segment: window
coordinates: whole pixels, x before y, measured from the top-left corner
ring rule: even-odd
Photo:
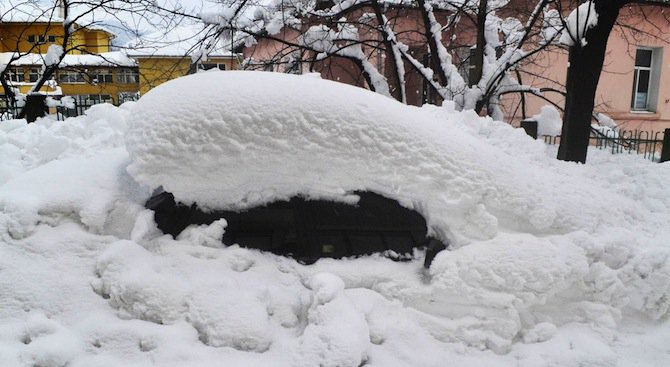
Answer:
[[[64,70],[59,72],[59,81],[62,83],[84,83],[84,79],[82,74],[80,72],[73,70]]]
[[[41,68],[30,68],[29,73],[29,82],[33,82],[31,83],[37,82],[37,80],[41,77],[42,73],[42,72]]]
[[[662,53],[660,49],[646,48],[638,48],[636,52],[634,71],[633,88],[631,102],[631,110],[636,111],[656,111],[658,91],[658,84]]]
[[[24,70],[23,68],[11,68],[7,71],[6,75],[6,79],[11,82],[16,82],[20,83],[25,81],[25,77]]]
[[[28,42],[31,43],[35,43],[36,36],[34,35],[29,35],[27,38]]]
[[[118,103],[121,104],[125,102],[138,100],[140,96],[139,92],[120,92],[118,95]]]
[[[103,103],[112,103],[112,99],[110,95],[86,94],[84,95],[78,95],[74,96],[75,100],[77,106],[81,106],[83,108],[96,104]]]
[[[107,69],[97,69],[99,70],[94,70],[91,75],[91,83],[96,84],[109,83],[113,83],[113,79],[111,70]]]
[[[208,63],[206,64],[202,64],[200,67],[201,70],[209,70],[213,69],[226,70],[226,65],[222,63]]]
[[[138,83],[139,79],[139,74],[137,70],[135,69],[119,69],[116,73],[117,77],[117,81],[118,83],[129,84],[133,84]]]
[[[39,43],[45,43],[45,36],[43,35],[39,35],[38,37]]]
[[[48,42],[51,43],[55,43],[56,41],[56,36],[54,35],[49,35],[48,38]]]

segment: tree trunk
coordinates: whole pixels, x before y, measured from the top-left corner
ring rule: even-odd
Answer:
[[[598,24],[586,32],[586,46],[578,44],[570,46],[566,85],[565,111],[563,117],[563,126],[557,159],[561,160],[585,163],[589,143],[592,115],[595,101],[596,91],[604,62],[608,38],[623,2],[607,0],[596,0],[595,6],[598,17]]]
[[[48,113],[48,109],[45,102],[46,98],[46,95],[38,94],[28,94],[26,97],[25,105],[22,111],[28,123],[32,123],[39,117],[44,117]]]

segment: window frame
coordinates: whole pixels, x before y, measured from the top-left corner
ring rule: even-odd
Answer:
[[[635,49],[635,55],[633,58],[633,75],[631,101],[629,107],[631,113],[652,113],[656,112],[658,102],[660,73],[662,69],[662,63],[663,47],[657,47],[637,46]],[[648,82],[646,88],[646,96],[644,106],[640,106],[637,102],[640,86],[640,74],[643,72],[648,72]],[[647,51],[651,52],[649,66],[638,66],[638,51]]]
[[[92,84],[110,84],[114,83],[114,77],[111,69],[102,68],[100,69],[94,69],[90,75],[90,80]]]
[[[225,63],[202,63],[198,66],[200,70],[205,70],[205,71],[213,69],[217,69],[221,71],[225,71],[227,67]]]
[[[31,67],[28,72],[29,77],[28,78],[29,82],[32,83],[36,83],[41,77],[43,73],[41,68],[35,67]],[[33,78],[34,74],[37,77]],[[36,71],[38,72],[33,72]]]
[[[58,75],[58,82],[65,84],[85,84],[86,82],[83,75],[80,71],[74,70],[69,70],[65,69],[63,70],[59,70]],[[72,79],[73,74],[76,76]],[[67,76],[67,80],[63,78]]]
[[[7,71],[5,75],[6,75],[6,79],[8,82],[15,83],[25,83],[25,69],[22,67],[10,67]]]
[[[137,69],[127,68],[116,69],[116,82],[120,84],[135,84],[139,83],[139,72]]]

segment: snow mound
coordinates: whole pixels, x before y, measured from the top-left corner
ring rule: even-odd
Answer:
[[[636,157],[591,150],[587,166],[555,161],[555,150],[502,123],[444,107],[412,108],[361,90],[309,77],[228,72],[214,72],[171,82],[144,97],[135,107],[96,106],[85,116],[60,122],[43,119],[31,125],[17,119],[0,124],[0,366],[287,366],[443,366],[445,360],[457,366],[668,366],[670,315],[670,165],[652,163]],[[182,197],[213,206],[244,207],[295,194],[351,201],[354,188],[378,191],[424,213],[438,231],[453,235],[453,248],[437,256],[428,272],[419,260],[398,263],[376,255],[352,259],[323,259],[307,267],[282,256],[220,244],[226,220],[188,228],[176,239],[157,230],[151,211],[142,208],[153,186],[167,184]],[[128,164],[144,189],[126,172]],[[123,149],[128,122],[128,151]]]
[[[512,155],[482,143],[479,130],[497,124],[472,113],[407,106],[363,89],[321,79],[283,74],[234,71],[194,75],[173,80],[153,90],[134,105],[125,142],[131,159],[128,171],[141,184],[151,189],[162,186],[180,201],[217,209],[242,209],[298,195],[351,202],[353,190],[366,190],[379,193],[423,214],[431,231],[439,237],[461,244],[473,239],[491,239],[502,227],[537,233],[553,233],[595,227],[602,218],[598,213],[607,207],[606,203],[585,206],[576,204],[590,201],[590,193],[583,190],[585,176],[578,179],[536,165],[523,176],[509,175],[521,168]],[[613,212],[612,221],[625,220],[620,212]],[[569,201],[551,199],[564,196],[580,197]],[[533,146],[527,137],[522,139],[521,146]]]

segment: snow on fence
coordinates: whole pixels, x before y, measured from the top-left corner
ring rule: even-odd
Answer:
[[[610,129],[604,130],[592,129],[590,139],[590,145],[603,150],[607,150],[614,154],[619,154],[623,153],[643,155],[645,159],[662,162],[670,159],[670,128],[663,131],[631,130]],[[541,137],[545,143],[552,145],[558,145],[560,142],[560,136],[550,136],[546,135]],[[664,150],[664,137],[666,141]]]
[[[81,104],[74,101],[75,107],[73,108],[68,108],[61,106],[55,108],[51,110],[52,113],[55,109],[55,114],[58,121],[62,121],[69,117],[74,117],[78,116],[83,115],[85,111],[89,108],[95,104]],[[0,121],[15,119],[19,114],[21,108],[15,107],[0,107]]]

